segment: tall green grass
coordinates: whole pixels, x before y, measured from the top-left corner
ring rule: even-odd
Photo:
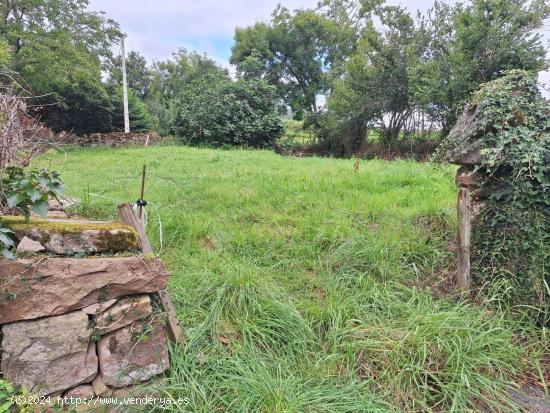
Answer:
[[[469,412],[491,407],[492,411],[515,411],[508,400],[506,388],[525,375],[538,380],[547,332],[513,318],[503,307],[468,303],[455,297],[436,298],[426,286],[438,279],[452,260],[455,191],[453,181],[455,169],[406,161],[368,161],[355,173],[352,160],[283,158],[266,151],[233,150],[227,151],[169,146],[125,149],[84,149],[47,155],[38,162],[45,163],[52,157],[67,185],[68,193],[82,200],[77,212],[98,218],[115,218],[117,203],[138,199],[141,164],[148,162],[146,192],[149,236],[171,272],[170,291],[186,333],[186,345],[171,351],[171,370],[161,390],[165,396],[189,398],[188,406],[172,407],[172,411],[215,412]]]

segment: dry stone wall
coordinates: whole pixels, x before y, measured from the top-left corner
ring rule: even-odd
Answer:
[[[112,396],[159,378],[169,367],[168,345],[165,326],[166,320],[159,293],[167,288],[168,274],[160,260],[140,253],[138,246],[138,235],[132,227],[115,222],[99,222],[68,219],[31,220],[27,225],[22,219],[6,217],[3,221],[15,231],[18,242],[18,258],[14,260],[0,260],[0,370],[5,379],[14,384],[24,386],[31,394],[39,396],[58,395],[81,397]]]

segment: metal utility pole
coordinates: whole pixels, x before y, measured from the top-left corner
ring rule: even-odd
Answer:
[[[125,37],[123,37],[121,43],[121,50],[122,72],[122,83],[123,95],[124,117],[124,123],[125,133],[129,133],[130,131],[129,119],[128,102],[127,80],[126,75],[125,52]]]

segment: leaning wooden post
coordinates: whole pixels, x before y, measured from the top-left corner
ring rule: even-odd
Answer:
[[[468,188],[464,187],[460,187],[458,194],[457,210],[458,222],[458,228],[457,241],[458,245],[457,254],[457,273],[456,284],[459,289],[464,292],[471,289],[470,258],[470,244],[471,222],[471,213],[470,192]]]
[[[183,332],[176,314],[175,309],[166,289],[158,291],[158,297],[167,317],[167,331],[170,339],[177,344],[182,344],[184,340]],[[142,223],[135,215],[133,210],[132,205],[126,203],[118,206],[119,215],[123,223],[132,227],[137,231],[139,246],[144,254],[149,254],[153,252],[152,246],[149,241]]]

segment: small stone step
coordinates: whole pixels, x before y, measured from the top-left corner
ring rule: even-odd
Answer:
[[[67,219],[43,219],[33,218],[27,223],[22,216],[5,216],[0,218],[7,227],[14,231],[16,239],[20,241],[26,238],[38,242],[44,247],[46,252],[63,255],[110,253],[116,253],[126,251],[132,251],[138,249],[138,236],[136,231],[131,227],[118,222],[110,222]]]

